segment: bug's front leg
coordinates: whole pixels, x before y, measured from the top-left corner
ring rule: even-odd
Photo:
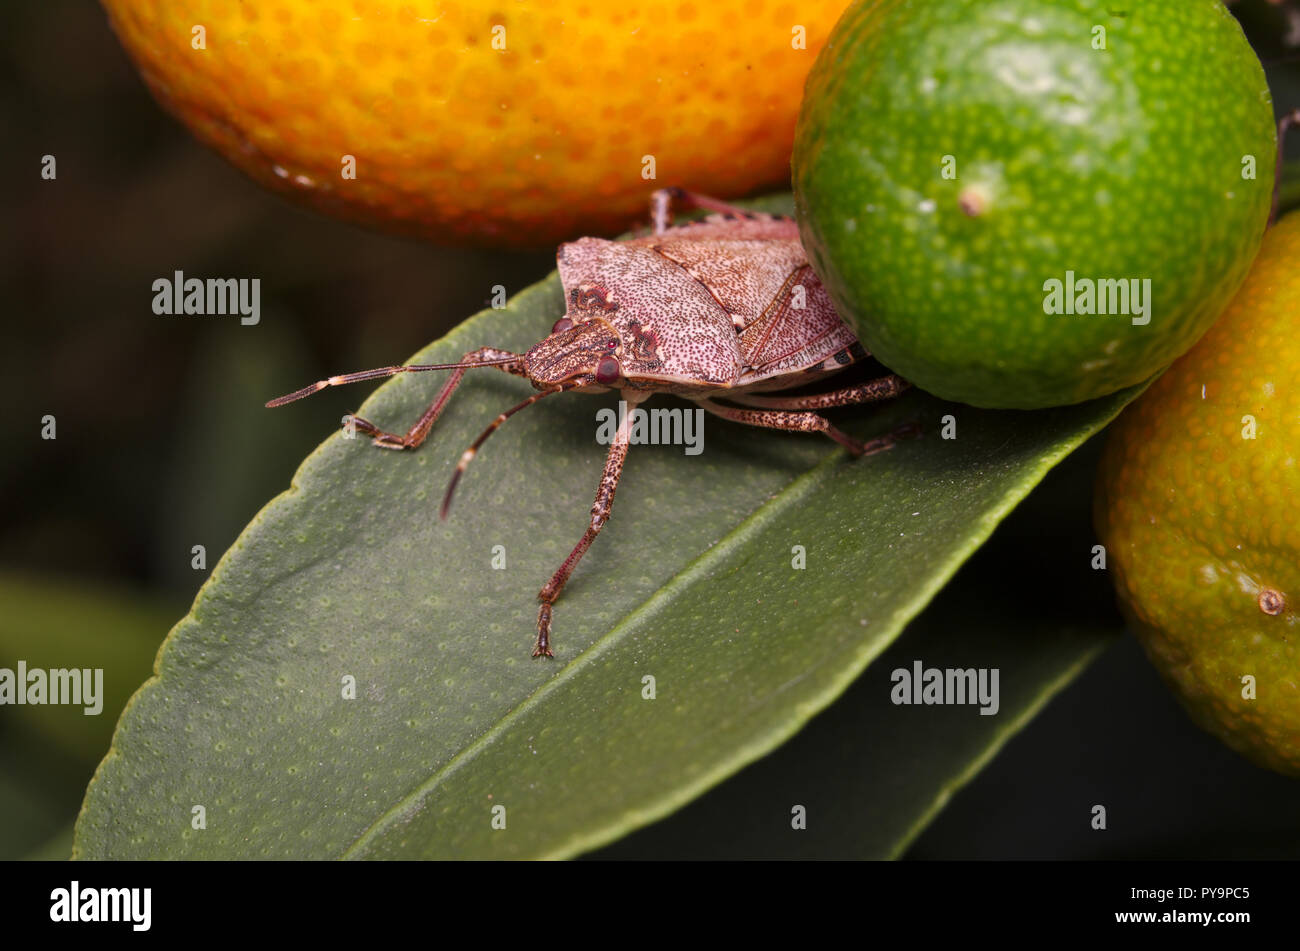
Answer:
[[[532,656],[553,656],[550,646],[551,624],[553,606],[578,563],[607,521],[628,452],[633,412],[637,404],[648,397],[648,393],[625,391],[621,395],[627,406],[627,411],[622,420],[611,444],[592,508],[589,526],[582,537],[562,564],[538,594],[540,605],[537,624],[537,637]]]
[[[430,405],[405,434],[392,433],[380,429],[370,421],[354,415],[348,417],[351,427],[373,438],[373,444],[382,448],[395,449],[415,449],[424,441],[450,398],[465,376],[466,368],[458,368],[446,381]],[[475,363],[502,359],[517,355],[507,351],[489,347],[484,347],[466,354],[460,362],[465,363]],[[495,364],[495,368],[517,375],[525,375],[523,359],[520,355],[517,362]]]

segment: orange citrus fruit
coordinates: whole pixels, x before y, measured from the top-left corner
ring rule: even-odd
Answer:
[[[788,186],[790,152],[805,76],[847,0],[748,0],[742,6],[696,0],[194,0],[104,0],[114,29],[156,98],[194,132],[255,180],[328,213],[389,230],[447,242],[529,246],[547,245],[578,234],[614,233],[647,215],[647,194],[658,186],[674,185],[731,198],[768,186]]]
[[[1300,332],[1300,215],[1291,215],[1269,231],[1246,282],[1209,332],[1124,413],[1112,429],[1100,468],[1095,513],[1122,608],[1147,653],[1197,722],[1253,761],[1283,772],[1300,775]]]

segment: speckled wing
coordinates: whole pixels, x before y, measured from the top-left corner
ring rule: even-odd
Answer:
[[[664,257],[676,264],[702,284],[729,315],[737,329],[743,329],[763,314],[781,290],[790,274],[807,263],[794,221],[765,215],[742,218],[712,215],[703,220],[672,228],[661,234],[635,239],[629,243],[657,248]]]
[[[791,219],[755,214],[742,216],[718,215],[670,229],[663,234],[635,239],[635,243],[656,249],[703,284],[720,306],[730,314],[740,335],[741,358],[747,369],[734,383],[744,386],[810,370],[828,360],[836,368],[835,357],[856,343],[856,336],[840,319],[822,283],[809,265],[798,236],[797,224]]]
[[[749,325],[740,336],[742,357],[749,368],[740,382],[746,385],[760,380],[812,369],[858,343],[856,336],[839,316],[827,292],[810,265],[805,264],[789,275],[785,285],[776,295],[767,314]]]

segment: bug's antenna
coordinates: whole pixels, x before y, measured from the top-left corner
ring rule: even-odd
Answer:
[[[501,414],[485,429],[462,455],[448,484],[440,510],[440,519],[445,521],[457,485],[463,473],[487,438],[511,416],[547,396],[573,388],[574,384],[569,384],[536,393]]]
[[[306,397],[328,387],[394,376],[401,373],[500,366],[518,362],[522,359],[519,355],[512,354],[498,359],[431,365],[404,365],[379,368],[334,376],[317,382],[292,393],[270,400],[264,405],[268,408],[275,408]]]

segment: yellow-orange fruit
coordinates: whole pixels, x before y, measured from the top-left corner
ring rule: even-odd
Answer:
[[[768,186],[788,187],[790,151],[806,73],[847,0],[748,0],[743,4],[647,0],[104,0],[114,29],[157,99],[202,139],[259,182],[331,214],[389,230],[451,243],[542,246],[584,233],[613,233],[646,216],[646,195],[657,186],[676,185],[731,198]]]
[[[1246,282],[1210,331],[1123,414],[1112,429],[1099,473],[1096,518],[1123,609],[1146,652],[1198,723],[1258,764],[1300,776],[1300,215],[1291,215],[1269,231]]]

